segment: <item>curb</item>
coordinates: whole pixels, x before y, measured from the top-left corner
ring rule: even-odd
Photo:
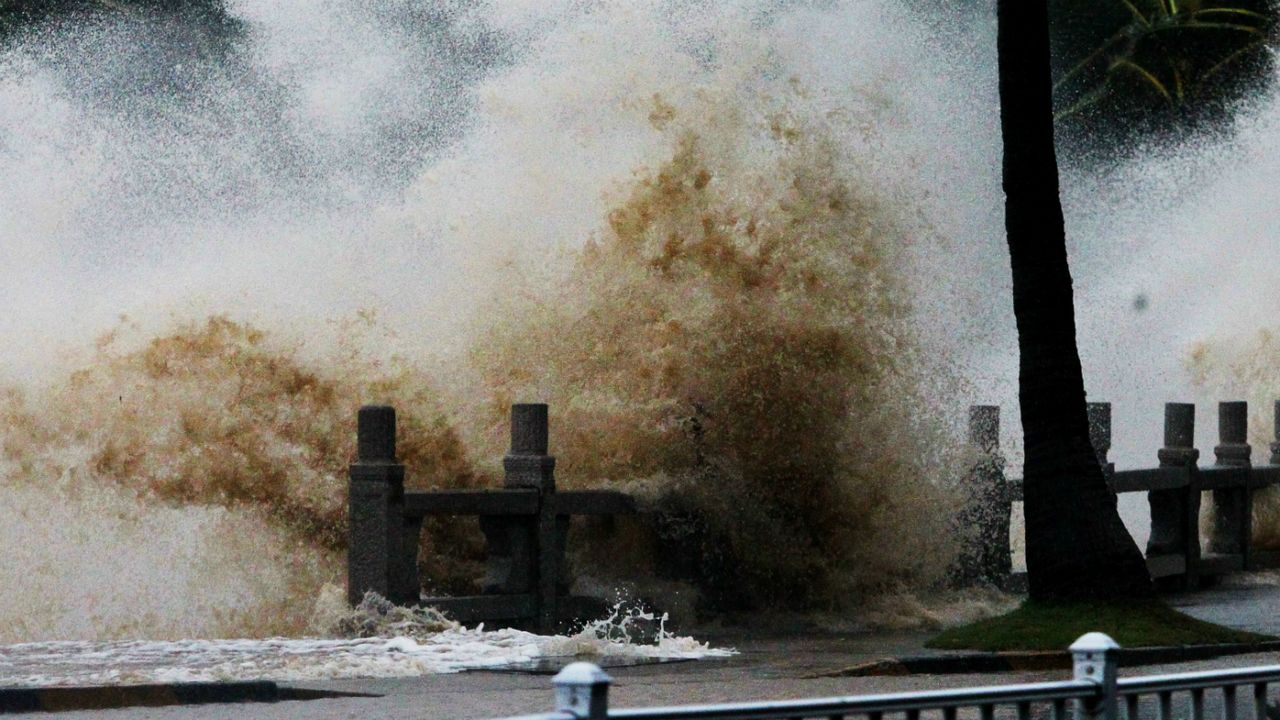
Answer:
[[[107,709],[146,706],[190,705],[219,703],[274,702],[289,700],[307,700],[338,697],[375,697],[368,694],[282,687],[271,681],[240,681],[235,682],[181,683],[107,686],[55,687],[0,687],[0,713],[46,712]]]
[[[817,674],[810,677],[842,677],[964,674],[1071,669],[1073,656],[1067,651],[1011,651],[891,658],[869,661],[831,672]],[[1174,664],[1237,655],[1280,651],[1280,641],[1265,641],[1257,643],[1243,643],[1191,646],[1171,646],[1140,648],[1124,648],[1119,651],[1119,664],[1122,668],[1156,664]]]

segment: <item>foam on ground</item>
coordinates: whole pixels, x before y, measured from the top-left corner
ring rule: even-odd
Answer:
[[[731,650],[712,648],[689,637],[665,636],[653,644],[635,644],[620,640],[601,639],[589,630],[572,636],[542,636],[513,629],[490,630],[457,626],[425,638],[401,636],[346,639],[295,638],[104,642],[44,642],[0,646],[0,686],[51,686],[252,680],[295,681],[346,678],[403,677],[497,668],[557,657],[677,659],[724,657],[733,654]]]

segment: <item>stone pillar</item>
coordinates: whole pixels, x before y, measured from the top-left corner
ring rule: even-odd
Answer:
[[[548,408],[546,404],[514,404],[511,409],[511,442],[510,449],[503,462],[505,473],[505,486],[509,488],[527,488],[554,491],[555,482],[554,475],[555,458],[547,454],[549,442]]]
[[[994,455],[999,453],[999,442],[1000,410],[999,406],[985,405],[974,405],[969,407],[968,438],[970,446],[985,455]]]
[[[1198,562],[1200,557],[1199,526],[1200,492],[1189,486],[1185,487],[1150,491],[1148,495],[1151,511],[1151,533],[1147,548],[1147,558],[1168,555],[1184,555],[1186,564],[1185,584],[1193,588],[1196,583]],[[1160,468],[1185,468],[1190,479],[1200,452],[1194,448],[1195,405],[1187,403],[1165,403],[1164,446],[1158,452]]]
[[[1104,474],[1109,482],[1114,472],[1114,463],[1108,462],[1108,456],[1112,443],[1112,415],[1110,403],[1092,403],[1087,403],[1087,410],[1090,440]]]
[[[409,595],[406,561],[402,548],[403,525],[404,467],[396,461],[396,421],[394,408],[387,406],[364,406],[358,413],[358,446],[357,461],[349,467],[348,603],[357,605],[367,591],[373,591],[398,604],[417,601],[417,588]],[[416,557],[412,574],[416,582]]]
[[[1244,568],[1249,566],[1249,549],[1252,530],[1252,491],[1247,485],[1239,488],[1214,489],[1213,494],[1214,512],[1209,547],[1211,552],[1222,554],[1239,554],[1243,556]],[[1214,448],[1216,466],[1251,468],[1251,447],[1247,441],[1247,403],[1242,401],[1219,402],[1219,444]]]
[[[506,487],[538,490],[540,497],[538,515],[521,530],[516,530],[511,536],[513,545],[519,549],[514,555],[515,559],[526,563],[537,601],[538,613],[535,624],[539,631],[548,632],[555,628],[557,617],[557,603],[564,563],[563,535],[567,530],[567,519],[558,519],[554,502],[555,486],[555,458],[548,454],[548,405],[531,403],[513,405],[511,411],[511,448],[503,462]]]
[[[1004,459],[999,452],[999,406],[971,406],[969,411],[968,440],[971,462],[965,482],[963,497],[964,506],[959,514],[963,544],[962,552],[954,579],[961,584],[981,583],[1000,586],[1011,573],[1010,526],[1011,498],[1004,474]]]
[[[1270,445],[1271,454],[1269,460],[1270,464],[1275,465],[1280,465],[1280,399],[1274,402],[1273,419],[1273,441]]]

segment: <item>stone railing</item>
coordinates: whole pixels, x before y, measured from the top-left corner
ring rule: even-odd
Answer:
[[[1280,567],[1280,552],[1253,547],[1253,497],[1259,489],[1280,483],[1280,401],[1275,402],[1276,442],[1271,443],[1268,464],[1253,464],[1248,440],[1248,404],[1236,401],[1218,403],[1219,439],[1212,464],[1200,465],[1200,451],[1194,447],[1195,404],[1169,403],[1165,405],[1164,444],[1157,452],[1157,465],[1147,468],[1118,470],[1106,459],[1111,446],[1111,406],[1107,403],[1088,404],[1091,441],[1114,493],[1146,492],[1150,503],[1151,533],[1145,552],[1150,575],[1164,588],[1194,589],[1202,578],[1237,571]],[[999,407],[972,406],[969,419],[969,443],[977,458],[970,475],[971,495],[993,505],[992,512],[980,513],[978,561],[983,578],[989,581],[1003,582],[999,575],[1009,569],[1008,517],[1013,503],[1022,500],[1022,480],[1004,478],[1004,462],[999,450]],[[1201,508],[1205,492],[1212,493],[1213,508],[1211,524],[1202,543]]]
[[[547,405],[519,403],[511,408],[511,448],[504,460],[505,480],[503,489],[405,492],[405,467],[396,460],[395,409],[385,406],[364,406],[358,416],[358,459],[350,468],[349,506],[348,601],[357,603],[372,590],[399,604],[431,604],[463,622],[494,621],[546,631],[600,603],[570,596],[565,551],[570,516],[635,514],[634,499],[616,491],[556,491],[555,458],[549,455]],[[1090,437],[1113,491],[1147,493],[1151,509],[1151,536],[1146,548],[1147,565],[1153,578],[1164,588],[1195,588],[1202,578],[1237,571],[1280,567],[1280,552],[1254,548],[1252,520],[1255,491],[1280,482],[1280,434],[1272,445],[1268,464],[1253,465],[1247,437],[1247,405],[1243,402],[1219,403],[1219,440],[1212,465],[1201,466],[1194,440],[1195,405],[1179,403],[1166,404],[1164,446],[1157,451],[1157,466],[1119,471],[1106,459],[1111,446],[1110,404],[1089,403]],[[962,581],[980,580],[1005,586],[1021,579],[1011,571],[1010,519],[1013,503],[1022,501],[1022,481],[1006,478],[999,446],[999,407],[977,406],[970,408],[969,437],[973,461],[968,481],[969,501],[959,520],[977,530],[958,574]],[[486,573],[477,595],[462,597],[422,597],[417,557],[422,524],[427,516],[475,516],[487,545]],[[1201,517],[1202,495],[1213,493],[1213,512],[1206,542],[1202,543]],[[1280,433],[1280,402],[1276,402],[1277,429]]]
[[[504,460],[505,480],[503,490],[404,491],[405,467],[397,461],[395,409],[387,406],[366,406],[358,412],[358,459],[350,468],[349,504],[348,599],[354,606],[371,590],[400,605],[427,604],[442,610],[461,622],[496,621],[546,632],[576,615],[592,602],[569,596],[565,549],[570,515],[623,515],[636,512],[631,497],[615,491],[556,491],[554,457],[548,455],[548,407],[543,404],[515,404],[511,410],[511,448]],[[479,595],[464,597],[422,597],[417,561],[422,523],[427,516],[476,516],[487,543],[486,572]]]

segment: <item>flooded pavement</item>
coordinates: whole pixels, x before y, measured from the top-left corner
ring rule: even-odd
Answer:
[[[737,654],[676,663],[618,664],[607,671],[614,677],[611,706],[624,707],[792,698],[935,689],[1068,678],[1068,671],[1015,672],[980,675],[928,675],[861,677],[820,677],[854,664],[880,658],[931,653],[923,647],[931,632],[833,633],[789,628],[778,632],[738,626],[698,634],[711,648],[733,649]],[[329,720],[376,717],[467,720],[502,717],[551,710],[552,688],[548,674],[560,660],[546,658],[518,667],[494,667],[450,674],[430,674],[413,677],[353,677],[282,682],[285,687],[334,693],[365,693],[376,697],[340,697],[238,705],[233,712],[254,717]],[[1280,574],[1258,574],[1229,579],[1214,589],[1168,598],[1172,604],[1194,616],[1243,629],[1280,635]],[[109,717],[130,720],[145,718],[200,720],[227,717],[231,706],[215,704],[58,713],[59,718]],[[1123,669],[1122,676],[1280,663],[1275,653],[1260,653],[1189,663]],[[283,645],[271,651],[279,656],[274,662],[288,664],[290,649]]]

